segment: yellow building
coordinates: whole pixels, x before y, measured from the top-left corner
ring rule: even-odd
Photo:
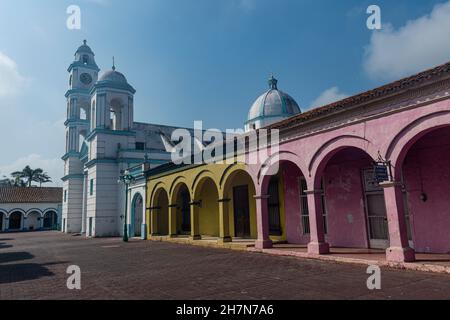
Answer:
[[[244,239],[257,239],[257,226],[255,192],[255,185],[244,164],[211,164],[178,166],[174,164],[163,165],[148,172],[147,189],[147,209],[148,233],[150,239],[165,237],[171,238],[180,237],[188,237],[192,240],[217,238],[219,243],[231,242],[233,238]],[[275,188],[280,200],[279,209],[280,232],[273,235],[273,240],[285,240],[283,193],[282,183],[281,179],[276,179],[279,188]]]

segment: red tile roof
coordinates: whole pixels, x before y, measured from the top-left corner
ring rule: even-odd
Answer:
[[[0,203],[57,203],[62,202],[62,188],[32,187],[28,188],[20,187],[0,187]]]
[[[447,63],[417,74],[362,93],[321,107],[316,108],[306,112],[281,121],[268,126],[268,128],[275,129],[284,129],[296,126],[309,120],[332,114],[341,111],[346,108],[369,102],[375,99],[385,97],[389,95],[394,94],[403,90],[410,89],[418,86],[425,81],[436,79],[446,74],[450,74],[450,62]]]

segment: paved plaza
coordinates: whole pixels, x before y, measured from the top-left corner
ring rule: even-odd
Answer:
[[[172,243],[133,240],[125,244],[119,238],[89,239],[52,232],[36,232],[32,233],[10,233],[0,234],[0,299],[193,299],[198,300],[221,299],[407,299],[450,299],[450,275],[444,275],[392,269],[382,269],[382,290],[368,291],[366,283],[368,277],[365,266],[318,261],[223,249],[208,248]],[[66,286],[68,275],[66,271],[69,265],[78,265],[81,269],[81,290],[68,290]]]

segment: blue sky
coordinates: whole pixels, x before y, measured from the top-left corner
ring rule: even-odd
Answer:
[[[44,167],[57,181],[61,175],[63,163],[60,159],[64,151],[64,122],[66,107],[64,95],[68,81],[67,68],[77,47],[86,39],[96,54],[97,63],[103,71],[110,69],[114,54],[117,67],[137,90],[135,98],[135,121],[185,126],[192,126],[194,120],[203,120],[206,128],[241,128],[252,103],[267,87],[267,80],[272,71],[279,81],[279,88],[295,98],[303,110],[354,94],[450,60],[450,1],[399,0],[395,1],[277,0],[137,0],[131,1],[97,0],[62,1],[58,0],[0,0],[0,177],[27,164]],[[381,7],[383,31],[371,31],[366,28],[366,9],[371,3]],[[81,7],[81,30],[68,30],[66,9],[71,3]]]

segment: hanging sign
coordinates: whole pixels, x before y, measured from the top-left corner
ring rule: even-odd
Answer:
[[[390,163],[386,162],[378,162],[374,164],[374,179],[379,183],[383,182],[391,180],[390,179]]]

